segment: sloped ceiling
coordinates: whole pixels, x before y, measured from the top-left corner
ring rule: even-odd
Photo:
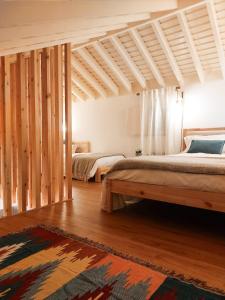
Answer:
[[[110,31],[120,30],[128,27],[129,25],[149,19],[151,13],[174,9],[177,9],[177,0],[87,0],[0,0],[0,55],[7,55],[31,50],[69,42],[76,43],[87,42],[89,39],[104,36]]]
[[[130,93],[148,88],[173,84],[183,86],[188,78],[193,77],[197,81],[203,83],[208,74],[216,72],[221,78],[225,78],[225,0],[205,0],[177,10],[128,28],[82,45],[73,45],[73,91],[74,99],[85,100],[91,98],[104,98],[108,96],[126,94]]]

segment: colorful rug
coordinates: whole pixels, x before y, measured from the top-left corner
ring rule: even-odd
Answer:
[[[30,228],[22,232],[16,233],[1,237],[0,242],[0,299],[47,299],[102,300],[106,299],[137,300],[147,299],[156,300],[217,300],[225,299],[222,295],[217,294],[171,277],[151,268],[138,263],[133,259],[128,259],[114,254],[105,247],[93,242],[78,237],[63,233],[59,230],[48,229],[41,227]]]

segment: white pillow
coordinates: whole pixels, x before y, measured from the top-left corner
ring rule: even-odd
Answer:
[[[187,148],[183,151],[186,152],[189,150],[189,149],[191,145],[192,140],[225,140],[225,134],[219,134],[221,135],[217,134],[219,135],[194,135],[186,136],[184,139],[186,147]],[[225,145],[223,148],[223,153],[225,153]]]

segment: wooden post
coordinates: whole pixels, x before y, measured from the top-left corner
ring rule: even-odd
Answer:
[[[5,162],[5,58],[3,57],[0,58],[1,63],[0,74],[0,147],[1,153],[0,151],[1,157],[1,200],[3,203],[4,205],[3,198],[4,200],[5,186],[5,170],[4,166]]]
[[[17,108],[16,107],[17,115],[17,119],[18,145],[18,203],[18,212],[22,212],[26,211],[27,207],[27,191],[28,185],[27,187],[28,178],[27,155],[27,110],[26,87],[25,83],[26,81],[25,64],[25,60],[24,55],[21,53],[17,55],[17,84],[18,82],[17,90],[17,104],[16,102]]]
[[[17,136],[16,115],[16,105],[17,97],[16,93],[17,89],[17,74],[16,63],[12,63],[10,67],[11,68],[10,73],[11,78],[10,82],[11,100],[12,105],[11,107],[12,137],[11,159],[12,165],[11,163],[12,175],[12,202],[16,204],[17,196],[16,192],[17,188],[17,178],[18,180],[17,171],[17,162],[18,158],[17,153]]]
[[[50,65],[50,48],[44,48],[42,54],[41,72],[42,86],[42,193],[45,204],[50,204],[52,195],[51,194],[51,185],[50,187],[51,180],[50,175],[51,177],[51,98]]]
[[[56,191],[55,189],[56,195],[56,201],[62,201],[63,199],[64,174],[63,173],[63,97],[62,90],[63,86],[62,77],[62,49],[61,45],[54,47],[55,57],[54,55],[55,66],[55,70],[54,68],[55,74],[55,135],[56,133],[55,142],[55,146],[56,150],[55,154],[56,164]]]
[[[11,134],[12,130],[11,115],[11,109],[10,86],[10,62],[8,57],[4,57],[1,64],[3,75],[2,73],[3,78],[3,82],[2,86],[3,90],[3,112],[4,116],[3,121],[4,122],[3,129],[4,130],[2,143],[3,151],[3,159],[4,157],[3,166],[3,212],[6,217],[12,215],[12,199],[11,186],[12,182],[11,177]]]
[[[56,163],[57,165],[56,156],[56,140],[55,123],[56,119],[55,110],[55,102],[56,104],[55,97],[55,91],[56,93],[55,87],[56,83],[55,78],[55,52],[53,47],[50,51],[51,55],[50,56],[50,72],[51,82],[50,80],[51,86],[51,159],[53,163],[52,162],[51,171],[51,194],[52,196],[51,203],[54,203],[56,200],[56,194],[55,196],[56,188]]]
[[[31,198],[32,208],[39,208],[41,204],[40,198],[41,194],[41,166],[40,133],[40,122],[39,109],[38,86],[38,61],[39,63],[37,51],[31,51],[29,74],[30,102],[30,127],[31,149],[31,162],[32,166],[31,173],[31,183],[32,187]]]
[[[66,200],[71,200],[72,198],[72,124],[71,107],[72,109],[71,96],[72,94],[71,87],[71,45],[69,44],[65,44],[65,126],[66,130],[65,137],[66,151],[65,151],[66,183]]]

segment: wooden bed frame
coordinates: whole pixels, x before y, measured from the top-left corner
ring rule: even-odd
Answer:
[[[110,210],[112,213],[112,206],[113,202],[112,195],[114,193],[148,199],[164,202],[188,206],[221,212],[225,212],[225,193],[209,192],[187,189],[179,187],[174,187],[162,185],[153,185],[149,184],[126,181],[118,180],[107,178],[106,185],[106,197],[110,204]],[[225,134],[225,127],[221,128],[203,128],[183,129],[183,138],[188,135],[202,135]],[[184,149],[184,143],[181,148]]]
[[[81,141],[77,142],[73,142],[72,145],[72,153],[76,152],[77,153],[87,153],[91,151],[90,142],[88,141]],[[110,166],[104,166],[97,168],[95,175],[95,182],[97,183],[101,183],[102,179],[102,176],[106,174],[110,169]]]

